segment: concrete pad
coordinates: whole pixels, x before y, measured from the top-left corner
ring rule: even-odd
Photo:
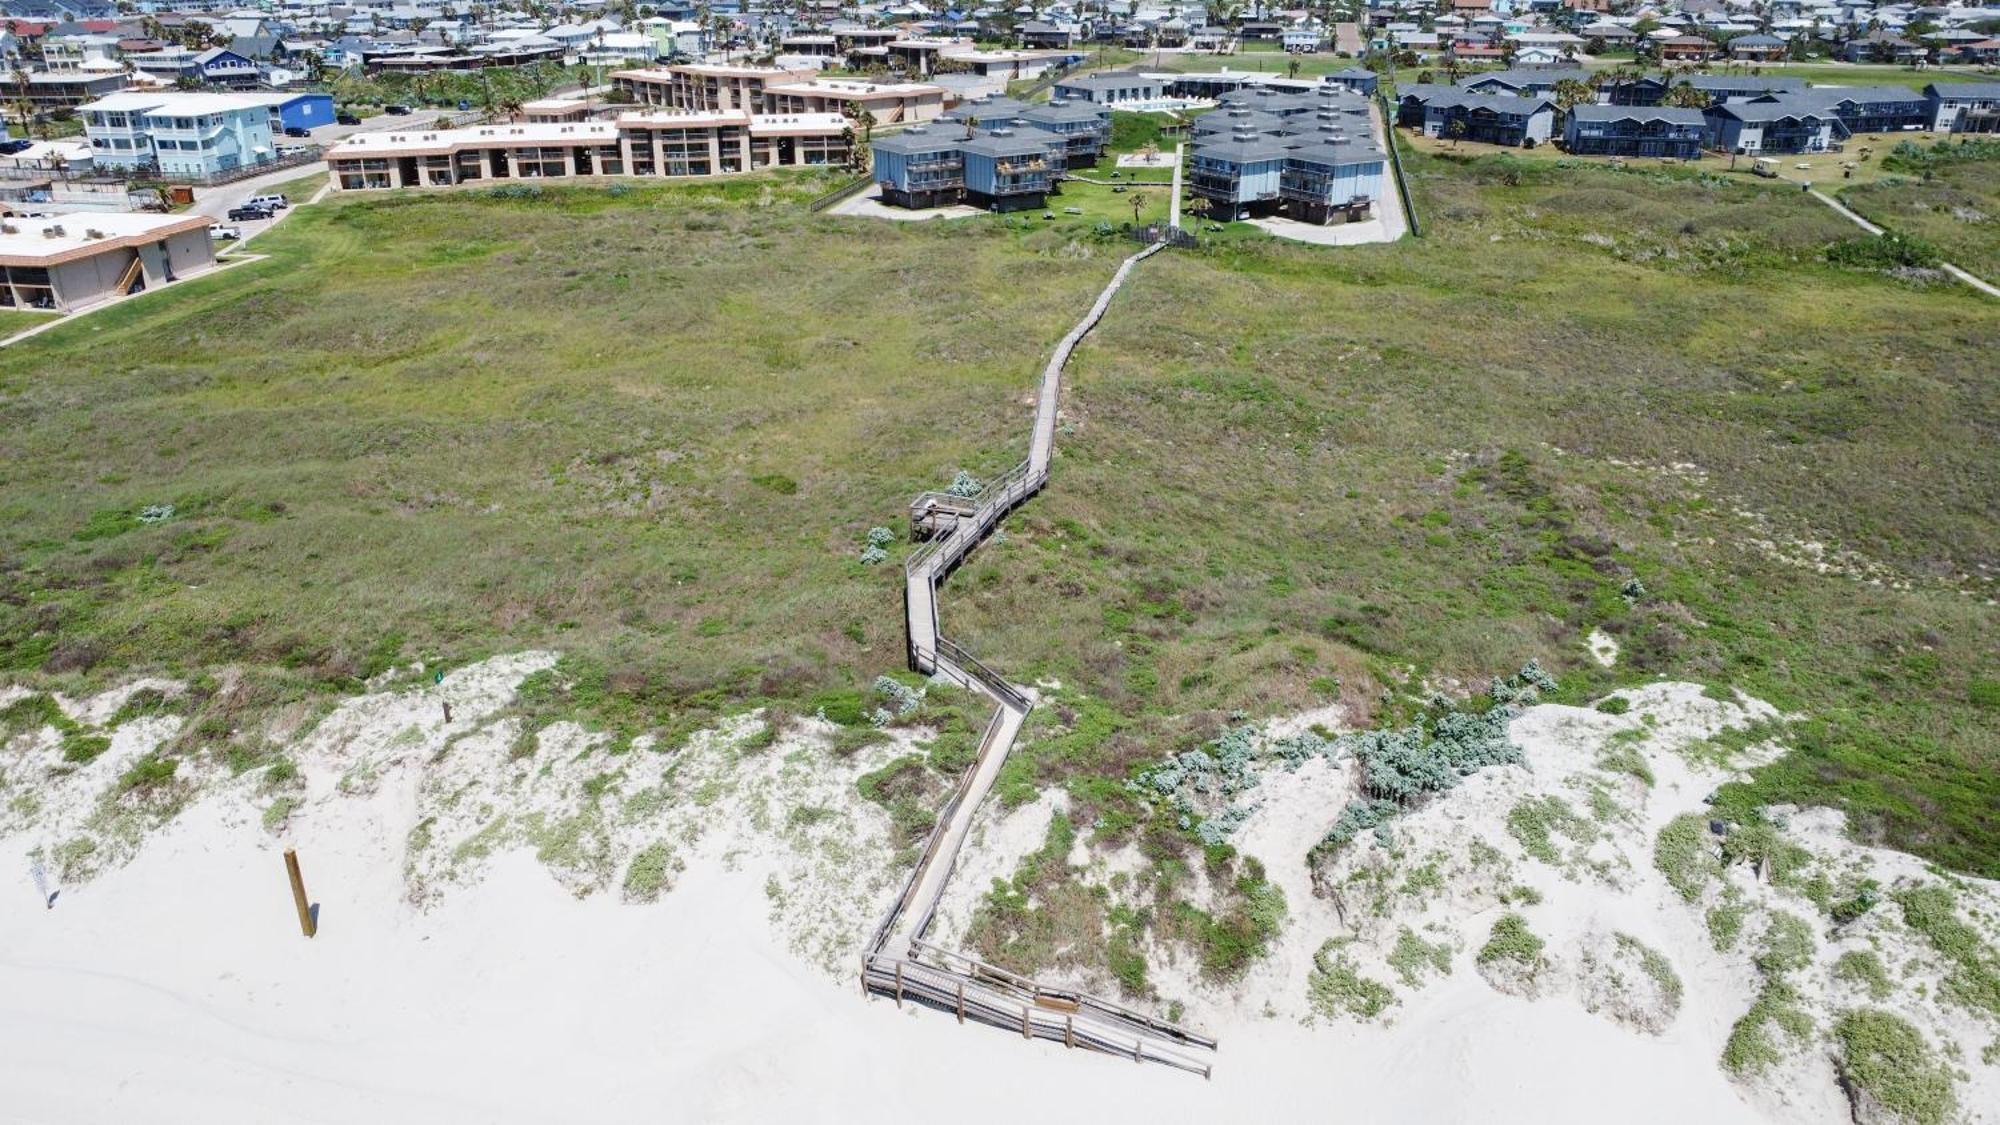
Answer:
[[[910,221],[965,218],[986,213],[982,209],[965,205],[923,209],[909,209],[887,204],[882,201],[881,188],[877,186],[839,203],[827,210],[832,214],[898,221]]]
[[[1144,153],[1128,153],[1118,155],[1116,163],[1117,168],[1141,168],[1164,169],[1176,167],[1179,159],[1175,153],[1163,151],[1149,158]]]

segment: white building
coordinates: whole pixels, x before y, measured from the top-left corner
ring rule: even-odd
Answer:
[[[215,263],[206,216],[104,213],[64,215],[37,219],[10,217],[0,220],[0,307],[74,311],[115,297],[153,288],[212,269]]]

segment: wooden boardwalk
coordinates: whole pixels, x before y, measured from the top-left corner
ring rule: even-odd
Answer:
[[[1035,700],[1032,691],[1012,683],[942,633],[937,605],[939,585],[1009,514],[1045,486],[1050,474],[1062,374],[1076,346],[1096,326],[1137,264],[1166,246],[1157,242],[1125,259],[1086,314],[1059,343],[1042,373],[1028,458],[971,498],[926,492],[912,505],[912,514],[932,536],[904,565],[908,665],[914,670],[950,680],[987,696],[996,705],[974,760],[940,815],[917,865],[860,958],[863,992],[916,1003],[1024,1036],[1209,1075],[1215,1041],[1106,1000],[1073,991],[1051,988],[924,941],[977,809],[988,794]]]

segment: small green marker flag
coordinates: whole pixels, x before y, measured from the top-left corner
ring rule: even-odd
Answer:
[[[434,683],[441,684],[444,677],[444,672],[440,669],[434,673]]]

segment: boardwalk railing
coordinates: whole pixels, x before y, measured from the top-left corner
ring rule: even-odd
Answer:
[[[979,1022],[1089,1050],[1160,1063],[1207,1076],[1211,1065],[1187,1052],[1214,1051],[1214,1041],[1114,1003],[1072,991],[1044,987],[1031,980],[924,942],[970,824],[970,818],[991,786],[1033,704],[1032,697],[941,632],[937,611],[937,585],[1013,510],[1041,489],[1049,479],[1062,370],[1082,338],[1103,318],[1111,300],[1137,263],[1168,245],[1161,240],[1128,257],[1085,315],[1059,343],[1042,374],[1028,458],[969,497],[939,492],[924,492],[910,505],[913,533],[930,536],[905,562],[907,657],[912,670],[944,677],[989,697],[996,705],[976,755],[938,817],[920,857],[860,958],[864,992],[908,999]]]
[[[1071,1048],[1090,1050],[1138,1061],[1157,1063],[1209,1077],[1212,1065],[1193,1056],[1163,1047],[1154,1037],[1139,1032],[1127,1035],[1079,1004],[1049,997],[1020,1000],[973,977],[912,959],[865,953],[862,959],[862,984],[868,994],[892,996],[899,1005],[907,1000],[953,1015],[962,1023],[968,1020],[1021,1034],[1024,1038],[1054,1041]]]

